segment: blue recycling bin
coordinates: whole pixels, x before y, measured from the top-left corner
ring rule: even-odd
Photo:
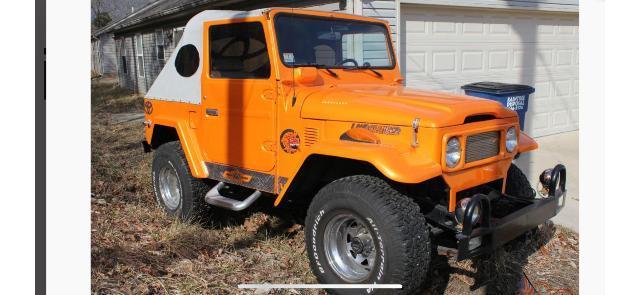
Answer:
[[[489,99],[502,103],[505,107],[518,112],[520,129],[524,129],[525,116],[528,109],[528,103],[530,94],[536,90],[532,87],[527,85],[501,83],[497,82],[478,82],[461,86],[467,95]]]

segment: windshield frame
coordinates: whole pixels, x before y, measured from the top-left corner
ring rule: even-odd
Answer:
[[[396,59],[395,50],[393,46],[393,42],[390,35],[388,25],[383,22],[359,20],[346,17],[334,16],[321,16],[308,14],[284,12],[278,12],[274,17],[273,25],[274,33],[276,40],[275,44],[277,48],[275,51],[281,64],[288,68],[306,67],[304,64],[294,65],[290,65],[284,62],[284,57],[279,45],[279,33],[276,24],[280,16],[292,16],[296,17],[326,20],[333,20],[355,22],[380,26],[384,28],[384,33],[387,45],[387,49],[389,56],[391,62],[389,66],[375,66],[371,65],[370,69],[379,70],[391,70],[395,69],[397,64]],[[332,65],[323,65],[324,68],[333,69],[361,69],[354,66]]]

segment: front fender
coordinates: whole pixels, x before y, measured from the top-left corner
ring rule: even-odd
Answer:
[[[536,149],[539,147],[536,141],[532,138],[523,132],[520,132],[520,135],[518,139],[518,153],[522,153],[531,151]]]
[[[301,161],[300,165],[296,174],[300,173],[299,169],[308,157],[315,155],[322,155],[361,161],[369,163],[375,167],[378,171],[390,180],[401,183],[419,183],[440,175],[442,174],[442,170],[439,164],[429,159],[424,155],[420,154],[414,148],[408,147],[405,148],[391,145],[362,143],[342,141],[327,141],[316,144],[309,149],[305,160]],[[289,181],[286,185],[280,192],[275,204],[276,206],[286,193],[293,181]]]
[[[442,170],[439,164],[429,159],[424,155],[419,155],[414,148],[400,148],[396,146],[388,145],[381,145],[340,141],[325,142],[315,145],[310,152],[310,155],[315,154],[358,160],[370,163],[385,176],[394,181],[402,183],[419,183],[442,174]]]

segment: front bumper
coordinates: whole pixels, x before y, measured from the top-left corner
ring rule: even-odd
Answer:
[[[465,212],[461,230],[455,236],[458,244],[457,259],[461,260],[488,253],[548,220],[556,215],[564,207],[566,195],[566,168],[562,165],[557,165],[553,170],[548,198],[525,200],[496,192],[485,194],[477,194],[473,196]],[[496,218],[496,212],[492,213],[492,209],[497,203],[501,203],[500,207],[511,206],[515,209]],[[472,213],[476,206],[480,206],[482,214],[477,226],[472,223]]]

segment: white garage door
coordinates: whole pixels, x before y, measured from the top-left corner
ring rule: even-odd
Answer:
[[[541,136],[578,129],[578,14],[549,13],[530,11],[509,11],[492,9],[439,8],[424,6],[402,5],[401,10],[401,41],[400,52],[402,68],[408,86],[443,91],[461,93],[460,86],[471,82],[490,81],[525,84],[534,86],[536,90],[530,101],[525,124],[525,131],[533,136]]]

